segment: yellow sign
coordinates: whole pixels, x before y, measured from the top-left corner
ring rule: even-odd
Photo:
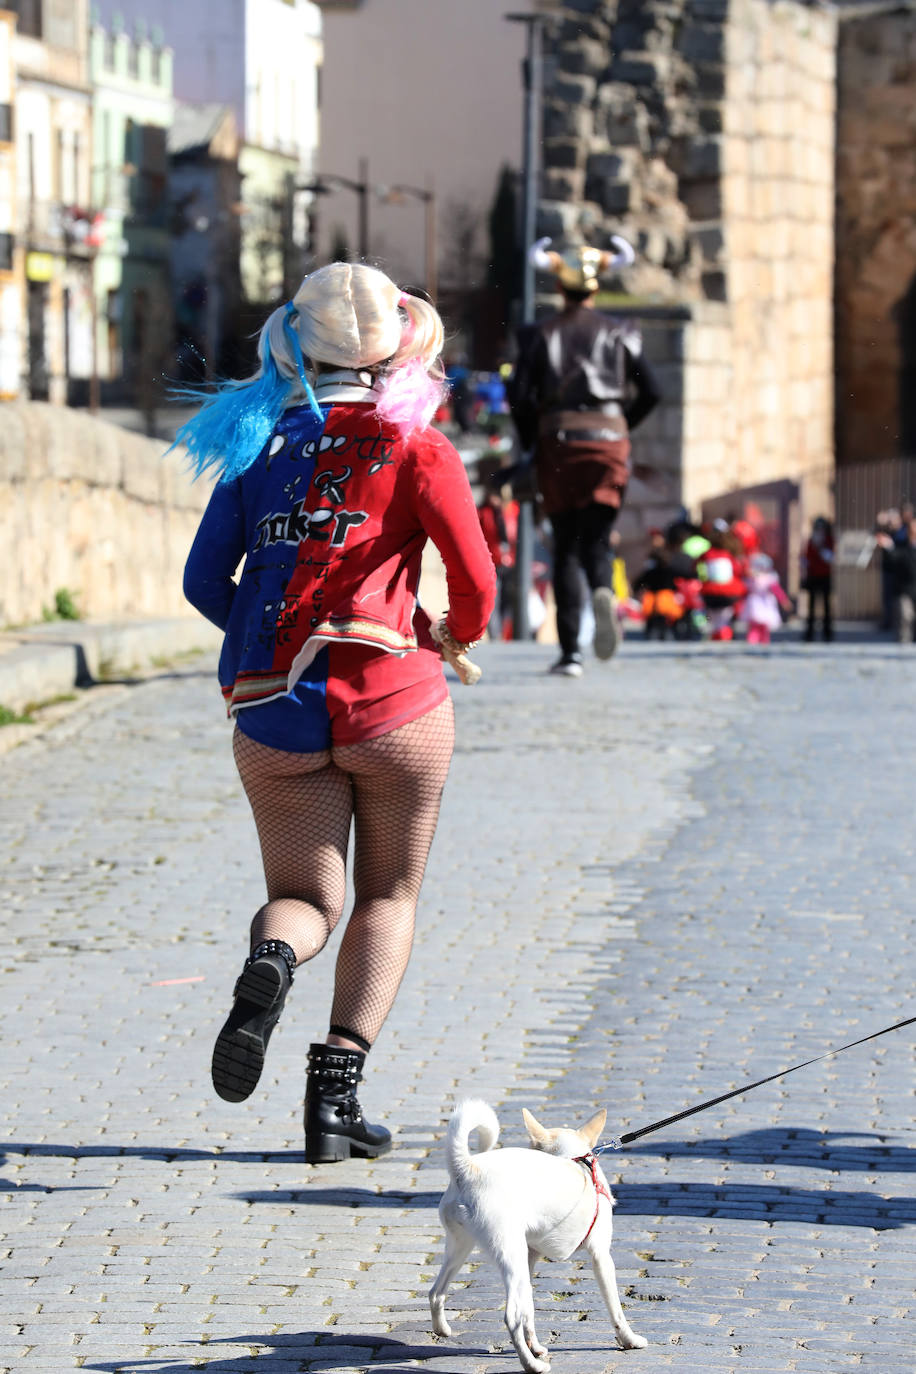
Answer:
[[[54,272],[55,259],[52,254],[41,252],[32,251],[26,254],[26,276],[28,280],[38,282],[48,282],[53,278]]]

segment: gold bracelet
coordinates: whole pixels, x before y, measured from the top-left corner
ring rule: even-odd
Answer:
[[[480,641],[469,641],[464,643],[457,641],[447,626],[445,617],[442,617],[435,627],[437,640],[455,653],[465,653],[477,647]]]

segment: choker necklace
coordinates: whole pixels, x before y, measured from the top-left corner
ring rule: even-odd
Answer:
[[[359,386],[365,389],[371,389],[374,384],[374,377],[370,371],[343,368],[330,372],[322,373],[317,380],[315,386],[317,391],[332,386]]]

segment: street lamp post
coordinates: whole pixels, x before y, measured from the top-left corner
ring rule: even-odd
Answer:
[[[369,252],[369,196],[368,159],[362,156],[359,161],[359,179],[356,180],[333,173],[319,173],[313,182],[298,186],[298,190],[309,192],[316,196],[331,194],[336,189],[348,189],[357,194],[359,200],[358,219],[358,254],[363,261],[367,260]],[[313,213],[312,220],[313,228],[317,217]],[[311,248],[314,254],[314,243]]]
[[[382,197],[383,203],[397,204],[405,197],[412,197],[424,203],[425,211],[425,290],[434,301],[437,293],[437,215],[435,191],[429,186],[423,188],[402,184],[398,184],[384,190]]]
[[[523,198],[521,232],[521,250],[524,266],[522,308],[522,324],[532,324],[535,316],[535,269],[529,258],[529,247],[535,242],[537,212],[543,57],[543,32],[547,15],[532,13],[513,13],[503,16],[509,21],[527,25],[527,53],[522,65],[524,96],[523,165]],[[516,557],[515,602],[513,618],[513,637],[517,640],[528,640],[531,634],[528,600],[532,574],[534,535],[534,512],[532,499],[521,499],[519,505]]]

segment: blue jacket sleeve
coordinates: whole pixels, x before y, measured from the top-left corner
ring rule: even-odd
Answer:
[[[185,597],[206,618],[225,632],[237,589],[233,576],[246,550],[244,510],[238,480],[229,483],[217,482],[192,545],[184,570],[183,588]]]

